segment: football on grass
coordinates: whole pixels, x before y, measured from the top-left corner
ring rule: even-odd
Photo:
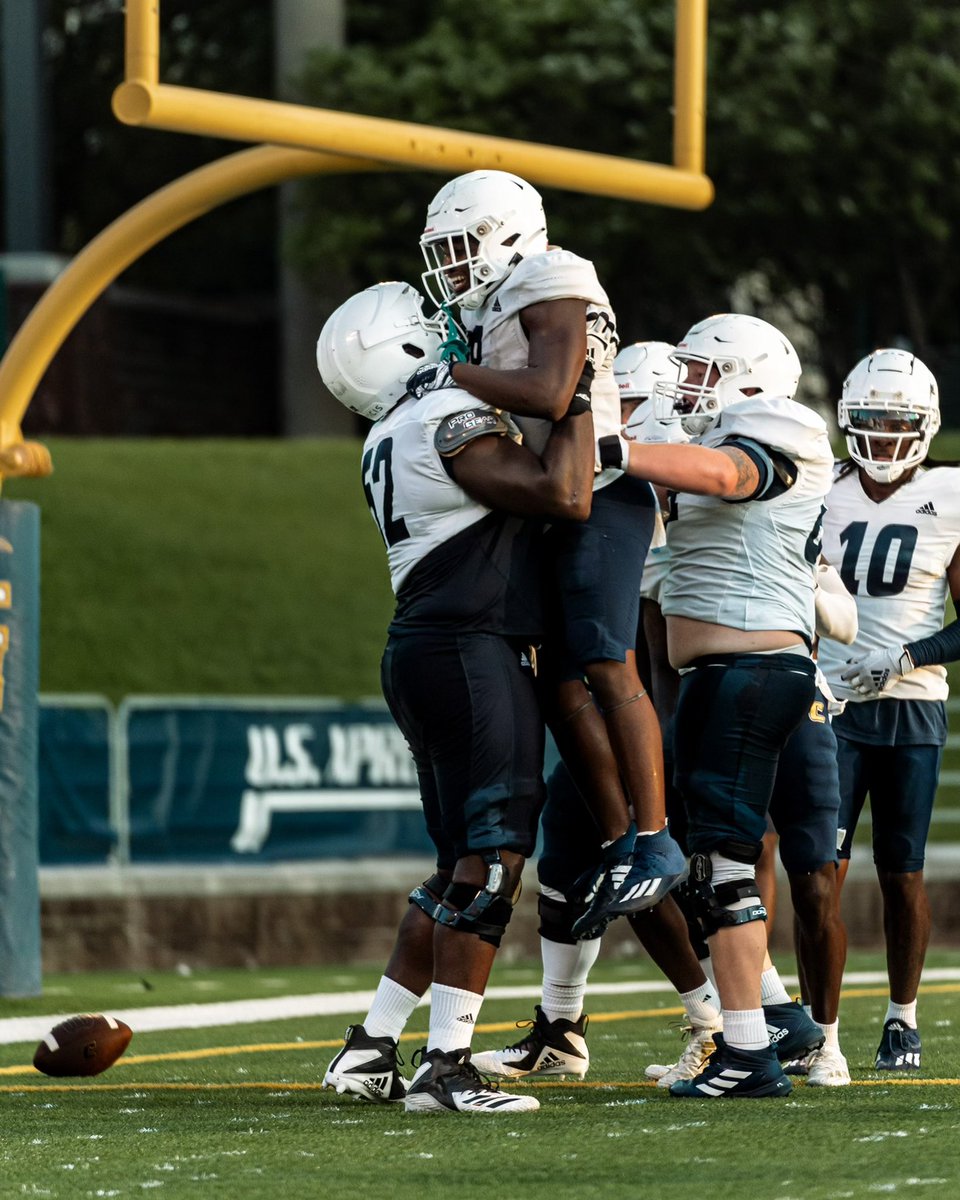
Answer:
[[[33,1064],[40,1071],[50,1076],[94,1076],[108,1069],[125,1051],[132,1037],[132,1030],[123,1021],[99,1014],[83,1014],[71,1017],[55,1026],[40,1042],[34,1055]]]

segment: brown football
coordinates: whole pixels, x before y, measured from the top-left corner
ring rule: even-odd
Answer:
[[[55,1026],[40,1042],[34,1055],[33,1064],[38,1070],[50,1076],[94,1076],[106,1070],[124,1053],[132,1038],[132,1029],[121,1020],[100,1014],[82,1014],[68,1018]]]

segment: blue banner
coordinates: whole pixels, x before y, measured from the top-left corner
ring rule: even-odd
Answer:
[[[233,701],[192,702],[128,700],[120,711],[127,744],[130,861],[256,861],[433,853],[424,828],[414,765],[404,740],[387,711],[360,706],[328,707],[307,702],[286,704]]]

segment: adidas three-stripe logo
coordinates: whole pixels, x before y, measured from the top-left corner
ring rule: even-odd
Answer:
[[[916,513],[922,515],[939,516],[932,501],[927,501],[915,510]]]

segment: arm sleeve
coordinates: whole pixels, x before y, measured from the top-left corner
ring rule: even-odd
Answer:
[[[948,663],[960,660],[960,619],[956,619],[940,631],[916,642],[908,643],[904,646],[916,667]]]
[[[844,644],[852,644],[858,634],[858,616],[855,598],[846,589],[837,570],[829,564],[821,563],[816,567],[815,590],[816,634]]]

